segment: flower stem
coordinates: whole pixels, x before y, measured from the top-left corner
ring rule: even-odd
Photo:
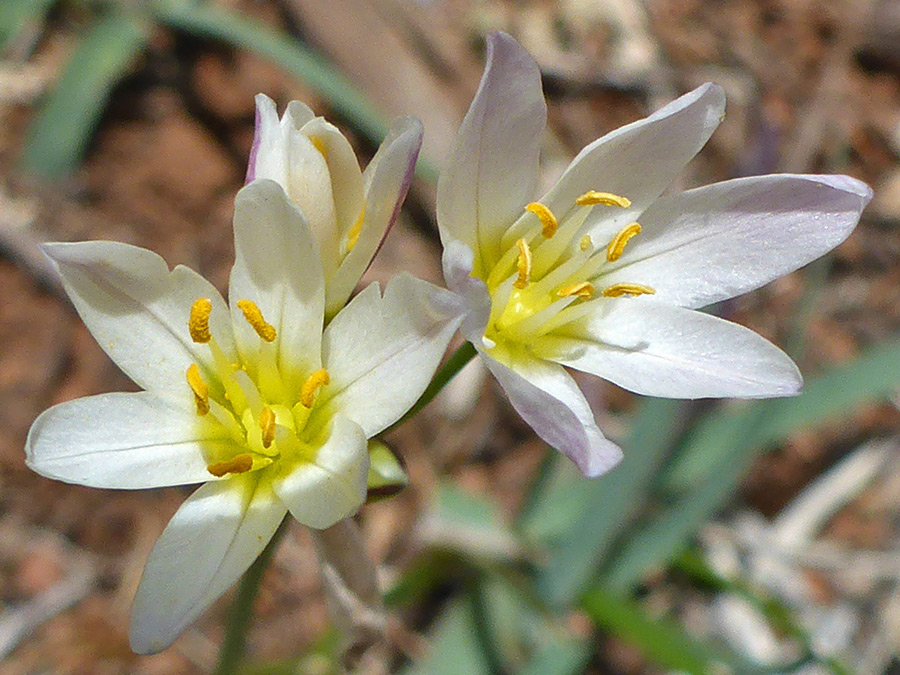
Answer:
[[[400,425],[415,415],[434,399],[435,397],[463,367],[471,361],[477,353],[475,348],[470,342],[466,341],[454,352],[444,365],[435,375],[424,392],[409,411],[397,422],[391,427],[392,429]]]
[[[271,560],[280,540],[286,531],[291,518],[285,517],[265,548],[242,577],[235,597],[229,610],[226,625],[225,637],[220,648],[219,657],[214,675],[232,675],[236,673],[244,651],[247,629],[252,615],[253,605],[257,595],[263,575]]]

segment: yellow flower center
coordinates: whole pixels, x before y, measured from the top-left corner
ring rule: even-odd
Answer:
[[[236,304],[260,339],[258,352],[247,362],[231,363],[212,334],[209,326],[212,304],[208,298],[200,298],[193,303],[188,322],[189,333],[195,343],[208,345],[214,366],[204,371],[196,362],[187,369],[186,380],[193,394],[199,423],[219,425],[227,431],[232,443],[209,443],[207,450],[207,469],[212,476],[219,477],[262,469],[284,459],[291,461],[310,461],[316,456],[309,421],[321,389],[329,384],[330,377],[324,368],[310,374],[299,389],[293,391],[286,386],[279,370],[275,345],[276,329],[266,321],[259,307],[251,300],[241,300]]]
[[[513,242],[504,240],[503,251],[495,265],[486,272],[485,280],[492,299],[491,315],[484,337],[485,344],[489,349],[501,342],[528,345],[530,341],[590,312],[605,298],[651,294],[656,291],[648,286],[635,283],[619,283],[603,286],[602,279],[605,264],[619,260],[634,237],[641,233],[640,223],[632,222],[621,228],[604,246],[597,249],[589,234],[581,234],[587,217],[593,208],[630,208],[631,201],[623,196],[591,190],[576,199],[572,208],[560,219],[546,205],[535,202],[525,206],[525,214],[511,231],[521,235]]]

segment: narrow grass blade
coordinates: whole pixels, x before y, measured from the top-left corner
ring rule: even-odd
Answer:
[[[17,35],[29,25],[42,20],[46,14],[56,2],[56,0],[3,0],[0,4],[0,53],[15,39]]]
[[[129,15],[114,13],[98,20],[83,38],[69,60],[58,83],[28,131],[22,165],[25,170],[50,179],[60,178],[75,169],[80,162],[91,135],[105,106],[110,91],[127,70],[144,46],[144,33],[137,19]]]

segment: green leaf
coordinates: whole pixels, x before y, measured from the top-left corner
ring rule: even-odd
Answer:
[[[454,602],[442,615],[429,637],[430,654],[420,662],[412,665],[404,671],[405,675],[457,675],[462,672],[468,675],[492,675],[489,662],[482,649],[478,634],[475,611],[469,599],[464,598]]]
[[[7,47],[23,29],[29,25],[41,21],[57,0],[3,0],[0,4],[0,51]]]
[[[371,439],[368,443],[368,452],[370,461],[367,482],[368,491],[367,496],[367,504],[396,495],[409,484],[409,477],[401,461],[391,448],[381,441],[376,439]]]
[[[614,540],[634,517],[636,512],[646,501],[649,487],[678,430],[683,404],[677,401],[651,398],[644,401],[635,422],[631,436],[625,444],[625,457],[619,467],[604,476],[587,483],[587,490],[577,489],[580,502],[579,512],[571,527],[548,546],[550,559],[538,578],[538,585],[547,601],[556,606],[569,604],[589,583]]]
[[[22,163],[24,169],[49,179],[60,178],[75,169],[79,163],[113,86],[122,77],[144,45],[144,33],[141,25],[133,16],[114,13],[98,20],[83,38],[69,60],[58,83],[28,131]]]
[[[893,340],[872,348],[853,361],[832,368],[822,376],[808,383],[799,397],[750,403],[735,411],[711,413],[698,424],[679,452],[679,459],[667,474],[664,487],[673,491],[688,490],[713,475],[723,463],[742,462],[741,453],[756,453],[767,445],[780,441],[791,434],[824,422],[839,419],[863,404],[889,397],[900,385],[900,340]],[[737,444],[731,441],[741,432],[752,434],[748,441]]]
[[[733,672],[748,673],[762,670],[743,662],[729,653],[715,649],[692,638],[674,623],[649,617],[637,604],[625,598],[608,592],[599,587],[593,589],[582,598],[581,607],[595,624],[608,630],[622,640],[639,648],[646,657],[662,667],[696,675],[707,675],[718,672]]]
[[[591,645],[588,641],[571,638],[562,638],[555,641],[546,643],[532,658],[527,664],[517,671],[521,675],[575,675],[583,672],[585,666],[591,655]]]

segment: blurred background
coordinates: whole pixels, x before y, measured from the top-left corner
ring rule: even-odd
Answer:
[[[49,482],[24,468],[23,445],[28,426],[46,406],[79,396],[134,388],[101,351],[74,313],[35,244],[47,240],[113,239],[138,244],[198,270],[223,289],[233,257],[230,218],[253,135],[253,95],[264,91],[281,105],[298,98],[343,128],[366,163],[392,116],[417,114],[427,129],[418,175],[404,211],[367,278],[384,280],[403,269],[440,284],[439,243],[433,217],[435,180],[482,72],[485,34],[504,29],[526,46],[542,68],[550,113],[542,163],[548,185],[582,146],[710,79],[728,92],[727,118],[677,187],[778,171],[846,173],[868,182],[877,193],[855,233],[827,259],[716,309],[718,313],[752,328],[791,352],[808,381],[800,398],[763,402],[686,402],[640,399],[595,378],[580,378],[604,432],[626,447],[626,462],[611,475],[589,483],[530,433],[477,364],[470,365],[425,411],[386,439],[407,462],[411,485],[397,497],[365,507],[359,516],[390,607],[389,636],[397,672],[537,675],[669,673],[900,673],[900,398],[900,2],[893,0],[272,0],[121,0],[1,0],[0,5],[0,673],[208,673],[221,640],[227,595],[162,655],[137,658],[126,642],[130,605],[145,557],[188,490],[109,492]],[[249,641],[247,673],[333,673],[336,648],[308,535],[296,524],[284,540],[264,580]]]

